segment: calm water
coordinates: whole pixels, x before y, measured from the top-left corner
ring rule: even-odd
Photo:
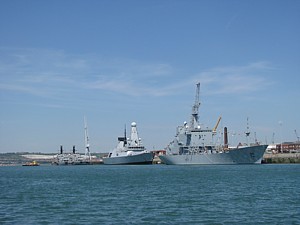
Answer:
[[[160,165],[138,166],[74,166],[0,167],[0,224],[300,224],[300,164],[296,165],[260,165],[226,166],[170,166]]]

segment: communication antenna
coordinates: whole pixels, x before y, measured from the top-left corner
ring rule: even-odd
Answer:
[[[89,159],[90,162],[91,160],[91,156],[89,146],[90,148],[89,141],[88,130],[86,117],[84,117],[84,122],[85,138],[85,157],[88,157]]]

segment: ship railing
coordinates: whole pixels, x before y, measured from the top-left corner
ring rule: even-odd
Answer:
[[[220,150],[216,148],[213,146],[193,146],[189,147],[183,147],[182,152],[181,150],[182,154],[191,154],[189,155],[194,154],[215,154],[219,152],[220,152],[221,148]]]
[[[125,151],[125,152],[130,151],[137,152],[144,151],[147,149],[144,147],[128,147]]]

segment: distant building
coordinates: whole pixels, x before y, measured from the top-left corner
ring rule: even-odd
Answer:
[[[281,144],[276,144],[276,151],[279,153],[295,153],[300,152],[300,142],[296,141],[298,142],[284,142]],[[282,145],[282,150],[281,148]]]

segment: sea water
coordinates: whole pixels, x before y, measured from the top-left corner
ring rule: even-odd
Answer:
[[[300,164],[278,165],[271,165],[185,166],[150,165],[128,166],[107,166],[103,165],[83,166],[50,166],[28,167],[17,166],[0,168],[0,224],[300,224]]]

